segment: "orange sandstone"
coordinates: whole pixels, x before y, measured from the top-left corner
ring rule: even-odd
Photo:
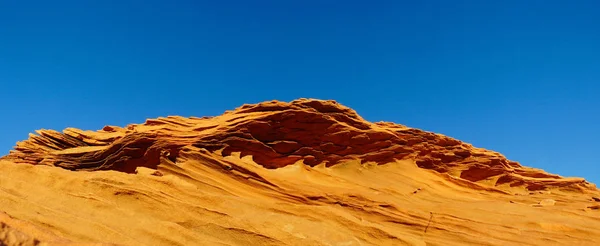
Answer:
[[[557,243],[561,244],[594,245],[600,243],[600,218],[594,198],[600,194],[594,185],[580,178],[565,178],[507,160],[502,154],[476,147],[446,136],[387,122],[369,123],[351,109],[332,101],[301,99],[289,103],[276,101],[244,106],[216,117],[190,118],[171,116],[125,127],[107,126],[97,132],[68,128],[63,131],[41,130],[16,146],[8,155],[0,158],[0,172],[11,172],[0,179],[0,188],[8,193],[0,193],[0,199],[12,199],[0,203],[0,210],[47,230],[66,242],[175,245],[290,245],[447,245],[451,244],[510,245]],[[27,204],[45,202],[33,197],[40,194],[54,200],[46,214],[26,208]],[[43,234],[28,230],[32,234],[23,238],[24,242]],[[75,213],[70,219],[60,217],[61,211]],[[155,232],[152,225],[165,231]]]

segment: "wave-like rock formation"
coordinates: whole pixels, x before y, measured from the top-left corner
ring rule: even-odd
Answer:
[[[266,168],[280,168],[302,160],[304,164],[311,166],[322,164],[329,166],[349,160],[386,164],[396,160],[413,159],[420,167],[454,175],[471,182],[490,181],[493,185],[524,186],[531,190],[539,190],[551,187],[566,187],[580,189],[587,189],[592,186],[583,179],[567,179],[535,169],[522,166],[498,153],[478,148],[446,136],[387,122],[371,123],[364,120],[354,111],[334,101],[300,99],[289,103],[275,101],[251,105],[246,105],[217,117],[194,118],[170,117],[147,120],[144,124],[130,125],[125,128],[106,126],[102,130],[94,132],[70,128],[61,133],[53,130],[41,130],[27,140],[18,143],[14,151],[2,158],[17,163],[52,165],[72,170],[115,170],[132,173],[138,166],[156,168],[162,157],[175,161],[184,147],[189,146],[205,149],[212,152],[219,150],[226,156],[233,152],[240,152],[242,157],[250,154],[255,162]]]
[[[68,128],[63,131],[41,130],[20,143],[0,161],[0,245],[174,245],[495,245],[600,245],[600,191],[582,178],[564,178],[508,160],[501,154],[476,147],[446,136],[387,122],[372,123],[364,120],[354,111],[333,101],[301,99],[289,103],[276,101],[244,106],[216,117],[165,117],[123,127],[107,126],[97,132]]]

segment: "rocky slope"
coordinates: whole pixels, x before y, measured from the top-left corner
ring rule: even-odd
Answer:
[[[321,245],[434,245],[465,244],[494,245],[550,243],[588,245],[600,243],[600,226],[599,193],[595,186],[579,178],[565,178],[507,160],[504,156],[445,136],[388,122],[370,123],[361,118],[356,112],[333,101],[301,99],[287,103],[274,101],[244,106],[216,117],[195,118],[171,117],[154,119],[125,127],[107,126],[96,132],[70,128],[63,131],[41,130],[16,146],[8,155],[0,158],[0,172],[11,174],[0,177],[0,209],[16,219],[47,230],[55,236],[42,240],[34,239],[39,233],[33,232],[22,240],[51,243],[69,242],[92,243],[188,245],[192,244]],[[5,228],[15,228],[5,222],[0,228],[0,243]]]

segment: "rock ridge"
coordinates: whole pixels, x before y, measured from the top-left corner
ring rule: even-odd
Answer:
[[[238,151],[242,157],[250,155],[256,163],[268,169],[281,168],[301,161],[308,166],[324,165],[328,167],[350,160],[359,160],[363,163],[387,164],[399,160],[411,159],[421,168],[432,170],[472,182],[478,182],[497,187],[525,187],[528,191],[557,188],[581,191],[596,190],[595,186],[580,178],[565,178],[536,169],[523,166],[496,152],[478,148],[450,137],[389,122],[369,123],[351,109],[331,100],[300,99],[289,102],[272,101],[245,105],[216,117],[188,117],[172,116],[146,120],[144,124],[133,124],[125,127],[107,126],[98,131],[85,131],[69,127],[61,132],[50,130],[38,130],[26,140],[18,143],[10,153],[0,159],[22,164],[47,165],[78,171],[111,170],[133,173],[139,167],[155,168],[165,161],[175,163],[185,147],[195,147],[226,156]]]

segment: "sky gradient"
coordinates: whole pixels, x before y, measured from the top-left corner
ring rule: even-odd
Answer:
[[[6,154],[16,142],[27,138],[29,133],[41,128],[59,130],[68,127],[96,130],[107,124],[123,126],[150,118],[171,115],[194,116],[217,115],[246,103],[255,103],[274,99],[287,101],[302,97],[337,100],[371,121],[390,121],[447,135],[506,155],[509,159],[565,176],[579,176],[600,184],[600,170],[597,152],[600,146],[600,28],[599,1],[318,1],[111,1],[48,1],[0,0],[0,101],[3,110],[0,125],[0,155]]]

